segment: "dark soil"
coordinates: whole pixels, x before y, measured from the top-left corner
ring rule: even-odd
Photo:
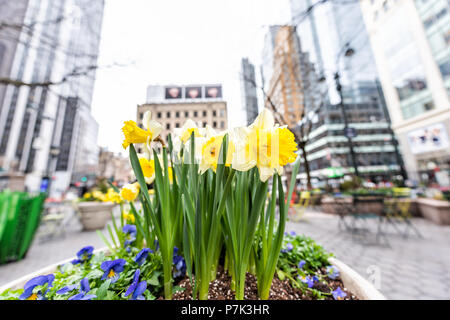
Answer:
[[[275,274],[269,296],[269,300],[315,300],[317,299],[311,290],[293,287],[288,279],[281,281]],[[234,300],[235,296],[234,291],[230,290],[231,278],[220,265],[218,269],[217,277],[210,285],[208,300]],[[342,282],[339,278],[335,280],[325,277],[326,283],[320,282],[316,282],[313,288],[325,293],[329,293],[339,287],[348,294],[344,300],[358,300],[356,296],[345,288]],[[247,272],[245,288],[244,299],[249,300],[258,300],[257,281],[254,275]],[[171,299],[175,300],[192,300],[192,288],[188,277],[185,277],[176,285],[186,289],[185,290],[176,292]],[[333,300],[333,295],[326,295],[325,300]],[[321,273],[325,274],[325,270],[321,270]]]

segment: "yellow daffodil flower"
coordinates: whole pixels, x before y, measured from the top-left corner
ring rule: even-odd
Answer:
[[[125,185],[121,190],[120,194],[122,198],[128,201],[134,201],[137,197],[139,193],[140,189],[139,183],[137,182],[134,183]]]
[[[155,177],[155,164],[153,159],[148,160],[146,157],[139,156],[139,161],[145,180],[147,184],[151,184],[154,181]]]
[[[194,132],[194,136],[197,137],[201,137],[202,135],[199,129],[194,121],[190,119],[188,119],[183,125],[181,129],[181,130],[174,131],[179,133],[179,137],[182,142],[185,143],[188,141],[191,136],[192,132]]]
[[[125,220],[129,223],[133,223],[132,224],[135,222],[135,218],[133,214],[130,212],[124,212],[122,215]]]
[[[91,198],[91,193],[85,193],[83,196],[84,200],[85,199]]]
[[[152,141],[159,135],[162,130],[162,125],[156,121],[151,120],[151,111],[146,111],[143,117],[143,124],[145,129],[139,128],[134,120],[125,121],[122,130],[124,134],[125,139],[122,145],[125,149],[132,143],[143,143],[148,144]]]
[[[272,114],[268,109],[264,109],[262,112],[248,128],[238,128],[233,131],[236,142],[236,151],[233,157],[232,166],[235,170],[246,171],[257,165],[261,181],[265,182],[276,172],[282,174],[284,166],[288,163],[294,162],[297,156],[297,147],[293,133],[285,126],[281,127],[275,126],[275,122]]]
[[[202,155],[199,170],[202,175],[205,172],[210,168],[214,171],[216,170],[219,159],[220,151],[222,145],[224,134],[214,136],[210,137],[202,146]],[[228,147],[225,165],[230,167],[234,151],[234,145],[232,141],[228,139]]]
[[[119,204],[122,202],[122,199],[119,193],[115,192],[113,188],[109,188],[106,194],[105,201],[107,201]]]
[[[102,191],[94,190],[92,193],[92,195],[95,199],[105,202],[106,198],[106,195],[101,192]]]

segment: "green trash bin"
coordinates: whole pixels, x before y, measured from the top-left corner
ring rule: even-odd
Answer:
[[[41,194],[37,196],[32,196],[26,193],[20,192],[3,191],[0,196],[0,264],[22,259],[25,255],[31,244],[34,235],[39,224],[45,198],[45,194]]]

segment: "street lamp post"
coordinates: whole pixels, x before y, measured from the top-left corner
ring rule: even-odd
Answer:
[[[334,78],[336,82],[336,88],[339,94],[340,101],[339,105],[342,111],[344,123],[344,133],[348,139],[348,143],[353,166],[354,170],[354,174],[358,177],[359,177],[359,173],[356,158],[355,152],[354,152],[352,139],[350,134],[348,134],[348,120],[344,105],[342,91],[342,87],[340,83],[340,77],[339,72],[335,72]],[[354,53],[351,53],[351,54],[346,52],[346,56],[349,56]],[[353,49],[349,49],[347,51],[351,50]]]

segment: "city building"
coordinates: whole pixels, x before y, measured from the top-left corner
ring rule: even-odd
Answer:
[[[391,116],[393,129],[398,137],[408,174],[411,179],[428,183],[437,183],[442,186],[449,186],[450,158],[450,146],[449,141],[450,127],[450,4],[447,0],[375,1],[360,1],[380,77],[381,85],[385,94],[388,109]]]
[[[258,115],[258,105],[257,92],[255,70],[254,65],[246,58],[241,59],[241,88],[242,104],[246,112],[247,121],[247,125],[250,125],[255,119]]]
[[[305,97],[305,116],[298,125],[307,127],[307,156],[312,176],[320,180],[337,176],[332,172],[341,172],[338,176],[358,172],[360,177],[375,181],[399,178],[402,171],[402,158],[397,147],[397,141],[391,130],[382,90],[359,3],[334,1],[323,2],[316,0],[291,0],[291,22],[300,40],[301,49],[307,56],[301,64],[302,68]],[[306,173],[301,173],[299,177],[304,178]],[[349,129],[345,132],[346,122]]]
[[[301,73],[301,64],[303,56],[301,52],[299,40],[295,32],[295,27],[291,26],[277,26],[270,26],[265,38],[265,42],[262,72],[263,86],[266,93],[265,101],[265,106],[271,109],[272,104],[276,106],[277,110],[283,117],[286,123],[289,127],[293,127],[301,120],[304,110],[304,93]],[[266,54],[271,58],[266,59]]]
[[[0,83],[0,171],[25,174],[25,187],[29,192],[46,191],[51,180],[52,197],[63,193],[78,174],[83,176],[93,172],[98,161],[97,133],[98,125],[90,112],[102,23],[104,0],[77,0],[55,1],[19,0],[6,2],[2,7],[0,18],[4,24],[0,31],[0,76],[4,79],[10,79],[12,83]]]
[[[132,174],[132,169],[128,158],[112,152],[107,150],[106,148],[101,148],[99,153],[98,160],[98,167],[97,176],[101,178],[105,178],[112,182],[117,182],[118,186],[122,186],[127,183],[131,181],[134,174]]]
[[[172,132],[174,128],[181,128],[187,119],[191,119],[200,127],[205,127],[207,124],[217,131],[225,131],[228,127],[227,105],[223,98],[221,85],[213,84],[211,85],[149,85],[147,92],[147,103],[137,106],[137,124],[142,126],[143,115],[147,111],[151,111],[153,119],[159,122],[163,125],[162,139],[167,142],[167,135]]]

